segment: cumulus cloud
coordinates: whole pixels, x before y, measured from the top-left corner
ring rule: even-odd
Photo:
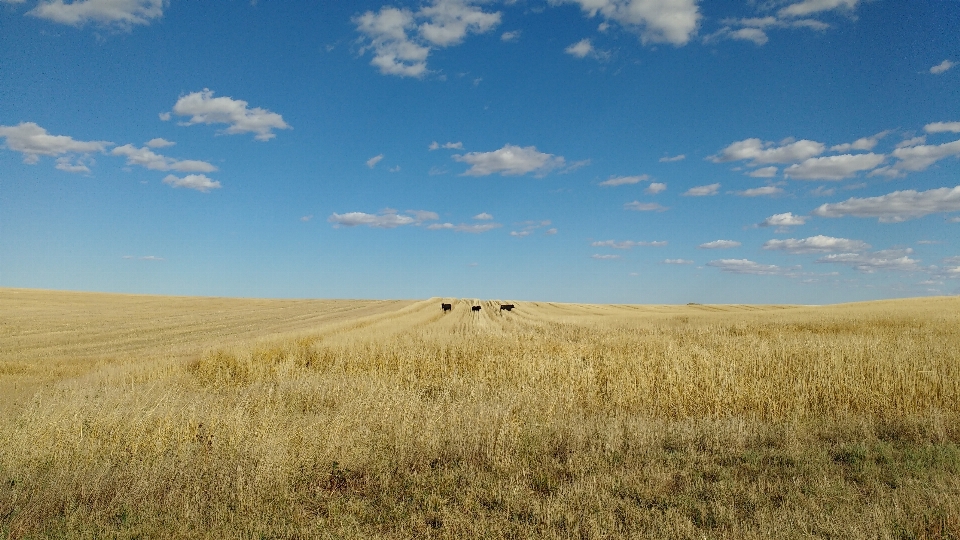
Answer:
[[[518,231],[511,231],[509,234],[514,237],[525,237],[531,235],[537,229],[551,225],[551,221],[547,220],[541,221],[528,221],[520,223],[523,228]],[[545,234],[555,234],[557,229],[552,229],[553,233],[548,230]]]
[[[785,7],[778,12],[781,17],[802,17],[821,12],[841,9],[851,11],[857,6],[860,0],[803,0]]]
[[[474,216],[473,217],[474,220],[492,220],[495,218],[490,214],[485,212]]]
[[[899,174],[903,171],[922,171],[938,161],[953,156],[960,156],[960,140],[938,145],[920,145],[896,148],[890,155],[900,160],[891,167],[877,170],[882,174],[894,176]]]
[[[775,166],[768,166],[751,171],[748,175],[752,177],[759,178],[772,178],[776,176],[778,172],[778,168]]]
[[[517,41],[521,34],[521,30],[512,31],[504,32],[501,36],[501,40],[505,42],[510,42]]]
[[[590,257],[598,260],[611,260],[620,259],[621,257],[620,255],[608,254],[595,254]]]
[[[151,170],[164,171],[193,172],[212,172],[217,171],[217,167],[207,162],[194,160],[177,160],[164,156],[155,153],[148,148],[137,148],[129,144],[114,148],[110,155],[127,157],[127,165],[137,165]]]
[[[191,93],[178,99],[172,110],[172,114],[191,117],[188,121],[181,123],[181,125],[210,124],[229,124],[223,133],[230,134],[255,133],[255,140],[267,141],[275,137],[273,130],[292,128],[283,119],[281,115],[258,107],[250,109],[246,101],[233,99],[229,97],[213,97],[214,92],[208,89]]]
[[[682,265],[686,265],[695,263],[691,260],[681,259],[665,259],[662,264]]]
[[[134,25],[147,25],[153,20],[162,17],[164,7],[168,4],[168,0],[77,0],[67,4],[62,0],[46,0],[40,2],[36,7],[26,14],[64,25],[80,26],[92,22],[107,26],[114,26],[125,29],[129,29]]]
[[[642,203],[638,201],[633,201],[624,205],[624,209],[635,211],[642,211],[644,212],[649,211],[662,212],[667,210],[668,208],[663,206],[658,203]]]
[[[783,141],[778,145],[772,142],[764,142],[757,138],[750,138],[730,144],[716,155],[708,157],[710,161],[721,163],[744,160],[750,160],[755,164],[786,163],[795,163],[822,154],[826,148],[825,144],[810,140],[805,140],[794,141],[790,139]]]
[[[350,212],[342,214],[334,213],[329,216],[327,221],[333,224],[335,228],[343,227],[367,226],[373,228],[382,228],[389,229],[409,225],[420,225],[426,221],[434,221],[439,219],[439,215],[435,212],[419,210],[408,211],[404,214],[400,214],[394,209],[386,208],[376,215],[362,212]]]
[[[804,225],[807,219],[805,216],[795,216],[790,212],[777,214],[768,217],[758,225],[762,227],[784,227]]]
[[[543,233],[546,235],[554,235],[558,233],[558,229],[556,228],[550,228]]]
[[[217,189],[221,187],[220,182],[212,180],[202,174],[193,174],[180,178],[172,174],[167,176],[163,180],[162,182],[175,188],[184,188],[191,189],[203,192],[208,192],[213,189]]]
[[[759,46],[765,45],[769,39],[767,31],[774,28],[800,28],[818,31],[826,30],[830,25],[814,19],[779,18],[771,16],[759,17],[736,19],[724,19],[722,27],[713,33],[704,37],[703,42],[709,44],[724,39],[730,39],[746,41],[750,41]]]
[[[719,183],[715,183],[709,185],[699,186],[688,189],[683,195],[686,196],[693,196],[697,197],[702,196],[712,196],[717,194],[719,189],[721,185]]]
[[[765,265],[746,259],[724,259],[707,262],[708,266],[719,268],[723,272],[738,274],[759,275],[778,275],[786,273],[784,269],[776,265]]]
[[[152,148],[162,148],[172,146],[176,144],[175,142],[168,141],[162,138],[154,138],[147,142],[145,146]]]
[[[879,270],[914,272],[922,269],[919,265],[919,261],[908,257],[913,252],[910,248],[903,250],[884,250],[871,253],[841,253],[826,255],[817,260],[817,263],[830,263],[850,266],[863,273],[873,273]]]
[[[739,247],[743,244],[737,241],[727,240],[716,240],[699,245],[698,247],[702,249],[727,249]]]
[[[813,211],[814,215],[825,217],[842,217],[846,216],[865,217],[877,217],[881,223],[894,223],[922,217],[930,214],[960,211],[960,185],[953,188],[946,187],[919,192],[912,190],[896,191],[882,196],[865,198],[852,198],[839,203],[830,203],[822,205]]]
[[[579,58],[584,58],[595,51],[590,39],[585,38],[578,42],[569,46],[565,50],[566,53]]]
[[[67,156],[57,158],[55,168],[62,171],[72,173],[89,173],[91,172],[89,168],[82,158],[77,159],[76,161],[72,160]],[[92,158],[90,161],[92,164]]]
[[[662,183],[652,182],[645,190],[646,193],[653,194],[657,194],[662,192],[667,189],[666,183]]]
[[[472,166],[462,175],[471,176],[485,176],[498,173],[503,176],[514,175],[522,175],[533,172],[539,177],[565,165],[565,159],[561,156],[540,152],[533,146],[523,147],[507,144],[503,148],[490,152],[471,152],[464,155],[454,155],[453,160],[466,163]]]
[[[763,244],[763,249],[783,251],[793,254],[826,253],[849,252],[859,252],[867,250],[872,246],[862,241],[818,235],[809,238],[799,239],[769,240]]]
[[[659,159],[659,162],[664,163],[683,161],[686,157],[683,153],[675,156],[666,156]]]
[[[6,126],[0,125],[0,137],[5,138],[7,149],[19,152],[23,155],[23,163],[34,164],[39,161],[40,156],[60,156],[66,154],[85,154],[97,152],[102,152],[114,143],[103,141],[78,141],[69,136],[57,135],[51,135],[43,128],[32,122],[24,122],[14,126]]]
[[[924,130],[928,133],[944,133],[942,132],[960,133],[960,122],[934,122],[924,126]]]
[[[780,194],[784,192],[784,190],[776,186],[762,186],[764,187],[752,188],[734,193],[740,196],[746,197],[750,197],[771,196]]]
[[[791,178],[805,180],[828,180],[837,181],[855,176],[859,172],[874,169],[886,159],[886,155],[871,153],[864,154],[849,154],[812,158],[807,159],[800,163],[789,166],[784,171],[784,175]]]
[[[696,0],[550,0],[553,4],[566,3],[576,3],[589,17],[602,16],[605,20],[616,22],[626,27],[638,30],[643,43],[668,43],[678,46],[684,45],[696,34],[701,17]]]
[[[410,10],[384,6],[378,12],[368,11],[354,19],[357,29],[370,43],[362,51],[373,50],[374,55],[371,64],[379,69],[381,73],[405,77],[420,77],[427,73],[426,60],[433,49],[456,45],[462,42],[469,33],[482,34],[495,28],[501,21],[501,12],[485,12],[468,0],[436,0],[416,12]]]
[[[460,223],[462,224],[455,225],[451,223],[435,223],[427,226],[427,229],[432,230],[451,230],[455,232],[462,232],[478,234],[502,227],[502,225],[498,223],[466,224]]]
[[[599,183],[598,185],[608,187],[636,184],[650,179],[649,175],[644,174],[642,175],[612,177],[605,181]]]
[[[379,155],[372,157],[365,162],[366,164],[369,168],[374,168],[383,158],[384,160],[384,156],[383,154],[379,154]]]
[[[956,63],[946,59],[944,61],[937,65],[931,67],[929,70],[930,73],[938,75],[943,73],[957,65]]]
[[[626,250],[635,247],[662,247],[668,245],[668,241],[634,241],[630,240],[620,241],[608,240],[606,241],[594,241],[591,245],[595,247],[609,247],[615,249],[621,249]]]
[[[440,149],[453,149],[462,150],[463,146],[462,142],[455,142],[457,143],[449,142],[442,144],[442,145],[435,141],[429,145],[428,150],[432,151]]]
[[[877,145],[879,141],[890,133],[891,133],[890,129],[868,137],[860,138],[853,142],[836,145],[830,148],[831,151],[840,152],[848,152],[852,150],[856,150],[871,151]]]
[[[926,137],[924,136],[911,137],[913,138],[906,139],[896,144],[896,148],[908,147],[922,145],[926,143]],[[960,123],[958,123],[958,130],[960,130]]]

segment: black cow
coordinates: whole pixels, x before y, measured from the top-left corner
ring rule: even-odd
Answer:
[[[513,304],[502,304],[504,305],[500,305],[500,310],[503,311],[503,310],[510,311],[515,307]]]
[[[481,310],[481,306],[472,306],[472,308],[471,308],[473,312],[478,312]]]
[[[452,309],[452,304],[448,303],[441,303],[442,309],[443,312],[451,311]]]

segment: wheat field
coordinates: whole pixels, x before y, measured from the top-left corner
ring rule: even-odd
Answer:
[[[500,312],[499,301],[435,298],[423,301],[296,301],[153,297],[0,289],[0,534],[9,538],[917,538],[960,538],[960,297],[943,297],[829,306],[635,306],[517,302],[513,312]],[[450,313],[440,311],[441,301],[454,304]]]

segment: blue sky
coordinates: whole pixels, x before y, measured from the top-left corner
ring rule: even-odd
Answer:
[[[0,286],[138,293],[259,297],[406,298],[441,296],[584,302],[667,303],[825,303],[960,292],[960,3],[956,0],[579,0],[328,2],[109,0],[0,0]]]

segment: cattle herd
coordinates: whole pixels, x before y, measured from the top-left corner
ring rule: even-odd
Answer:
[[[511,311],[515,308],[515,304],[501,304],[499,307],[501,311]],[[453,305],[450,303],[442,303],[441,306],[443,312],[452,311]],[[473,305],[470,309],[474,312],[478,312],[481,311],[481,306],[477,305]]]

